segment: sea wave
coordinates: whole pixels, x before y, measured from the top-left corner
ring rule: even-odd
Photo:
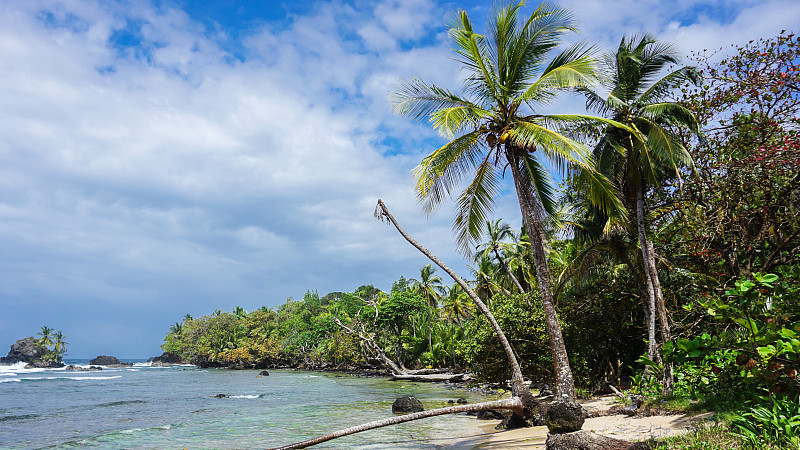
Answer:
[[[228,398],[237,399],[251,399],[260,398],[264,395],[262,394],[260,395],[233,395]]]
[[[0,423],[5,422],[18,421],[37,418],[41,416],[38,414],[24,414],[22,415],[18,415],[0,416]]]
[[[7,379],[0,379],[0,383],[15,382],[21,382],[21,379],[17,378],[9,378]]]
[[[25,377],[20,379],[23,381],[31,381],[56,380],[63,379],[85,381],[109,380],[114,379],[122,378],[121,374],[114,376],[59,376],[37,377]]]

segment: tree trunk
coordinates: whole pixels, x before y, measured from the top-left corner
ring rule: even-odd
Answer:
[[[520,161],[516,158],[509,158],[510,165],[518,197],[524,225],[528,231],[537,278],[542,298],[543,308],[554,362],[555,398],[559,400],[574,401],[575,397],[575,390],[573,377],[559,322],[553,301],[552,286],[549,265],[545,249],[544,230],[539,219],[544,213],[544,209],[538,196],[527,187],[523,185],[523,178],[519,167]]]
[[[442,261],[404,231],[391,214],[383,202],[379,198],[375,213],[376,217],[381,220],[385,218],[390,221],[400,234],[411,244],[438,266],[444,270],[467,294],[479,310],[489,322],[499,339],[503,348],[512,371],[512,396],[521,397],[526,409],[533,409],[538,407],[538,403],[531,393],[527,385],[525,385],[520,366],[511,346],[500,326],[488,308],[467,283]]]
[[[398,424],[420,419],[447,414],[466,412],[479,411],[491,409],[508,409],[517,412],[521,412],[523,408],[521,399],[517,397],[511,397],[513,398],[494,401],[448,407],[391,417],[366,423],[361,425],[344,429],[312,439],[275,448],[269,450],[280,450],[299,449],[318,444],[340,437],[386,426]]]
[[[656,306],[659,318],[662,345],[671,340],[671,329],[663,295],[658,276],[655,261],[655,252],[653,248],[652,242],[648,241],[648,247],[651,258],[650,264],[653,275]],[[674,390],[673,371],[673,362],[663,362],[663,373],[662,396],[671,396]]]
[[[642,300],[647,302],[645,310],[647,314],[646,318],[646,322],[648,330],[648,344],[647,357],[652,361],[656,361],[656,333],[655,328],[656,298],[654,285],[652,281],[652,275],[649,268],[649,248],[646,233],[644,214],[644,208],[643,187],[637,189],[636,206],[638,236],[642,255],[644,277],[643,290],[640,284],[640,290],[647,296]],[[646,374],[650,373],[649,367],[645,367]]]
[[[671,339],[671,332],[662,291],[655,261],[655,254],[652,243],[647,239],[644,215],[644,189],[642,185],[637,191],[637,223],[640,245],[642,251],[644,270],[648,283],[648,294],[652,295],[650,303],[650,311],[651,321],[648,325],[649,340],[648,355],[650,354],[650,347],[655,345],[655,314],[658,312],[662,345]],[[673,374],[673,364],[667,361],[663,366],[662,395],[667,396],[672,395],[674,389]],[[661,357],[654,352],[653,356]]]

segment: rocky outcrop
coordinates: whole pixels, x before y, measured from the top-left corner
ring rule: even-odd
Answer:
[[[416,398],[413,396],[408,395],[396,399],[392,406],[392,413],[409,413],[425,411],[424,410],[422,403]]]
[[[18,340],[11,346],[7,356],[0,358],[0,364],[13,364],[21,362],[32,363],[41,359],[48,350],[44,347],[39,345],[33,337],[27,337]]]
[[[69,365],[64,368],[64,370],[69,371],[97,371],[102,370],[102,368],[98,366],[91,366],[87,368],[79,366],[71,365]]]
[[[184,362],[183,358],[179,355],[174,353],[165,352],[158,356],[149,358],[148,361],[154,366],[166,365],[183,364]]]
[[[35,361],[30,363],[25,366],[25,369],[44,368],[60,368],[65,366],[65,364],[61,362],[57,361]]]
[[[266,370],[259,372],[259,376],[268,376],[270,375],[268,371]]]
[[[117,358],[113,356],[104,355],[100,355],[95,358],[89,361],[89,365],[98,365],[110,367],[130,367],[134,365],[131,363],[126,363],[121,361]]]

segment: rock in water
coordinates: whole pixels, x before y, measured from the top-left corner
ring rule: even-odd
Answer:
[[[117,358],[113,356],[100,355],[95,358],[89,361],[89,365],[100,365],[114,367],[130,367],[134,365],[131,363],[126,363],[121,361]]]
[[[219,393],[221,394],[216,394],[209,397],[213,398],[229,398],[229,396],[225,394]]]
[[[148,362],[155,366],[165,365],[180,364],[184,362],[181,356],[177,354],[166,352],[159,356],[149,358]]]
[[[27,338],[20,339],[10,346],[10,350],[7,356],[0,358],[0,364],[13,364],[21,362],[31,363],[42,358],[47,350],[44,346],[39,345],[33,337],[25,337]]]
[[[553,433],[549,434],[546,442],[546,450],[645,450],[651,448],[647,443],[634,443],[622,440],[601,436],[589,431],[579,431],[568,433]]]
[[[419,412],[424,411],[423,405],[418,399],[413,396],[408,395],[396,399],[392,406],[392,413],[406,413]]]
[[[268,371],[266,370],[259,372],[260,377],[261,376],[268,376],[270,375]]]
[[[565,433],[579,431],[585,421],[583,408],[578,403],[570,402],[558,402],[550,405],[547,410],[546,415],[546,425],[551,433]]]

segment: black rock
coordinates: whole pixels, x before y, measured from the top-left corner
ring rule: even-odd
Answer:
[[[584,413],[583,408],[579,404],[572,402],[556,402],[549,406],[546,413],[546,425],[551,433],[565,433],[579,431],[584,423]]]
[[[180,364],[184,362],[181,356],[174,353],[165,352],[158,356],[149,358],[148,361],[153,365],[165,365]]]
[[[69,365],[65,367],[66,372],[67,371],[97,371],[102,370],[102,368],[98,366],[91,366],[87,368],[82,367],[73,365]]]
[[[266,370],[259,372],[260,377],[261,376],[268,376],[270,375],[268,371]]]
[[[225,394],[219,393],[221,394],[218,394],[210,396],[212,398],[229,398],[229,396]]]
[[[126,363],[121,361],[117,358],[113,356],[100,355],[95,358],[89,361],[89,365],[100,365],[112,367],[130,367],[134,365],[131,363]]]
[[[501,412],[494,410],[484,410],[476,412],[476,418],[479,420],[502,420],[506,418]]]
[[[455,401],[459,404],[466,404],[469,402],[464,398],[460,398]]]
[[[25,366],[25,369],[42,368],[58,368],[66,366],[64,363],[55,361],[35,361],[30,363]]]
[[[418,399],[413,396],[408,395],[396,399],[392,406],[392,413],[404,413],[419,412],[424,411],[423,405]]]
[[[10,346],[10,350],[7,356],[0,358],[0,364],[13,364],[21,362],[31,363],[40,359],[43,357],[47,350],[44,346],[39,345],[33,337],[25,337],[27,338],[20,339]]]

